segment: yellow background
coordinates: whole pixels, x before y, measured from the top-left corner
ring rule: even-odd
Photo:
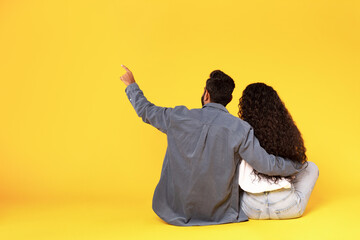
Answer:
[[[359,237],[359,217],[360,121],[360,3],[355,0],[306,0],[198,1],[184,0],[89,1],[1,0],[0,6],[0,239],[139,239],[144,238],[183,239],[187,238],[226,239],[244,238],[261,239],[302,239],[306,238],[351,239]],[[292,115],[304,137],[308,158],[320,167],[320,176],[304,216],[300,219],[280,221],[251,221],[244,223],[204,227],[180,228],[166,225],[151,210],[152,194],[158,180],[166,146],[166,136],[150,126],[145,124],[137,117],[124,92],[125,88],[119,78],[124,72],[120,64],[124,64],[134,72],[135,78],[149,100],[160,106],[186,105],[190,108],[200,107],[200,99],[206,79],[212,70],[221,69],[235,80],[234,100],[227,107],[236,116],[238,100],[243,90],[250,82],[264,82],[276,89]]]

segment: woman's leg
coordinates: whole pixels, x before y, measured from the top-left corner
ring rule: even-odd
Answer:
[[[308,162],[308,166],[306,168],[296,175],[296,179],[294,180],[292,189],[281,189],[276,191],[254,194],[244,192],[242,200],[242,208],[249,218],[256,219],[283,219],[296,218],[301,216],[305,210],[306,206],[319,175],[318,167],[312,162]]]
[[[271,218],[278,219],[283,219],[296,218],[301,216],[304,212],[314,187],[319,175],[319,171],[317,166],[312,162],[308,162],[308,166],[303,170],[300,173],[296,174],[296,178],[293,182],[293,194],[290,195],[289,198],[285,199],[282,201],[275,202],[272,206],[273,213]],[[276,195],[276,192],[268,194],[271,199],[272,194]]]
[[[308,162],[308,165],[304,170],[297,174],[295,179],[293,182],[293,186],[294,184],[295,191],[298,195],[301,201],[300,200],[301,212],[301,216],[305,210],[306,207],[314,187],[319,175],[319,170],[316,164],[312,162]]]

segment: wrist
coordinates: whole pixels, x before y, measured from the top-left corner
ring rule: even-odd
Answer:
[[[132,84],[136,82],[134,81],[130,81],[132,82],[129,82],[125,85],[128,86]]]

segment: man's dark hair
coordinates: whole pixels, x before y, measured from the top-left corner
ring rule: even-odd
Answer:
[[[210,95],[211,102],[222,104],[224,106],[226,106],[232,99],[232,94],[235,87],[235,84],[232,78],[223,72],[219,70],[213,70],[215,71],[211,72],[210,77],[206,82],[206,88]]]

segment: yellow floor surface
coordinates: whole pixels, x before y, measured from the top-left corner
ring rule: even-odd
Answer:
[[[360,213],[357,198],[340,197],[336,200],[323,200],[319,202],[310,201],[304,216],[298,219],[286,220],[251,220],[247,222],[212,226],[192,227],[178,227],[169,225],[160,220],[151,210],[151,198],[144,201],[132,201],[126,204],[120,202],[91,201],[60,203],[1,203],[0,218],[0,240],[27,239],[25,240],[58,239],[155,239],[246,239],[294,239],[359,239],[360,235],[358,217]]]

